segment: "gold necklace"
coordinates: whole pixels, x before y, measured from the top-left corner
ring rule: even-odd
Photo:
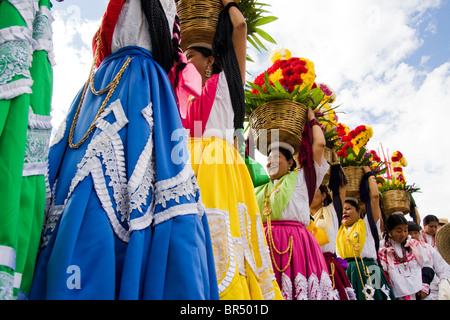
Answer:
[[[119,82],[124,72],[131,60],[130,56],[125,62],[118,73],[107,87],[99,91],[95,90],[93,81],[95,73],[94,71],[96,63],[98,59],[100,44],[101,44],[100,37],[100,31],[97,31],[97,36],[96,40],[97,44],[96,52],[94,58],[93,64],[92,64],[88,81],[85,84],[82,95],[75,114],[69,133],[69,137],[68,141],[71,148],[75,149],[80,147],[87,139],[92,132],[95,127],[96,121],[102,113],[104,111],[105,107],[113,93]],[[85,134],[78,143],[74,144],[73,141],[73,136],[79,115],[86,93],[89,83],[92,93],[96,95],[100,95],[108,91],[107,95],[89,128]]]
[[[267,189],[265,194],[264,204],[263,215],[266,216],[269,242],[270,251],[272,260],[275,267],[279,272],[284,272],[289,266],[292,258],[293,246],[293,236],[291,235],[289,239],[288,247],[283,251],[278,250],[276,247],[273,239],[271,223],[271,217],[270,217],[272,209],[271,210],[270,202],[269,198],[274,194],[278,193],[280,190],[279,186],[283,181],[281,179],[267,196]],[[285,267],[281,269],[276,262],[275,257],[273,251],[275,250],[278,255],[285,255],[289,250],[289,256],[288,261]]]
[[[358,251],[360,256],[361,252],[361,244],[360,246],[358,239],[359,239],[359,235],[356,231],[353,236],[356,240],[356,243],[353,243],[349,236],[349,232],[347,228],[344,226],[343,230],[347,239],[345,240],[352,246],[352,250],[357,268],[362,287],[362,288],[365,293],[365,287],[361,271],[359,265],[358,260],[356,255],[356,251]],[[368,269],[369,268],[365,266],[364,261],[362,257],[360,257],[360,258],[362,265],[363,270],[365,277],[370,279],[370,275]],[[372,282],[373,281],[369,281],[370,287],[371,287],[371,291],[373,291]],[[364,294],[366,300],[367,300],[367,296],[368,295]]]

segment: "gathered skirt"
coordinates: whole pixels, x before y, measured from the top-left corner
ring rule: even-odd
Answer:
[[[211,234],[220,299],[225,300],[241,300],[282,299],[280,291],[271,266],[268,248],[266,243],[258,206],[255,195],[252,181],[244,161],[235,148],[220,138],[212,137],[210,138],[190,138],[188,144],[191,157],[191,163],[201,192],[201,196],[205,209]]]
[[[51,193],[46,211],[42,242],[30,295],[30,299],[218,299],[218,293],[209,228],[197,183],[190,164],[186,140],[172,138],[184,133],[171,85],[164,70],[154,61],[149,51],[139,47],[126,47],[105,58],[94,76],[95,89],[105,88],[113,80],[128,58],[131,60],[99,118],[93,122],[107,94],[95,95],[89,89],[84,99],[73,135],[74,143],[78,142],[94,122],[95,127],[87,140],[78,148],[71,148],[68,143],[71,126],[82,95],[82,89],[75,99],[52,144],[49,156],[49,186]]]
[[[357,258],[356,260],[353,258],[347,258],[348,266],[346,273],[355,291],[357,300],[396,300],[395,296],[391,286],[381,267],[371,258]]]
[[[355,292],[354,291],[345,271],[342,265],[338,259],[337,259],[336,255],[330,252],[324,252],[324,256],[333,285],[333,289],[338,292],[339,300],[356,300]]]
[[[284,299],[289,300],[337,300],[338,296],[333,289],[326,262],[317,240],[311,232],[299,222],[278,220],[280,221],[271,221],[271,230],[274,246],[281,252],[285,251],[289,245],[289,239],[292,235],[292,252],[289,251],[283,254],[278,254],[272,247],[270,243],[269,231],[266,223],[264,223],[266,236],[270,247],[276,278],[281,290]]]

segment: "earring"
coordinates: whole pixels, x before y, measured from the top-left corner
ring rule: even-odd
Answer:
[[[211,66],[208,66],[205,71],[205,76],[206,78],[210,78],[212,75],[212,73]]]

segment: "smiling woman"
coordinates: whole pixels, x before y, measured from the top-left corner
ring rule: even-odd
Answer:
[[[299,170],[295,169],[296,164],[293,158],[294,147],[283,141],[273,141],[268,148],[269,154],[267,166],[270,177],[269,182],[255,189],[258,204],[261,210],[275,274],[284,298],[288,300],[331,300],[340,299],[334,288],[329,276],[326,262],[319,246],[329,241],[326,235],[315,227],[311,221],[309,205],[312,200],[309,195],[309,189],[315,192],[319,187],[329,167],[323,156],[325,141],[323,133],[316,120],[313,111],[309,108],[307,129],[312,129],[312,152],[314,179],[308,181],[312,185],[308,186],[304,167]]]

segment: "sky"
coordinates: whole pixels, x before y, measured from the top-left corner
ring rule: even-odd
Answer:
[[[446,117],[450,110],[450,17],[450,0],[317,0],[313,1],[293,0],[264,0],[272,6],[267,10],[279,19],[262,28],[276,40],[278,44],[265,43],[268,52],[259,53],[250,46],[248,52],[255,62],[247,64],[248,80],[252,80],[270,66],[269,55],[274,49],[287,48],[292,52],[292,56],[307,58],[314,63],[318,82],[326,83],[336,90],[339,121],[353,129],[360,124],[372,127],[374,133],[367,146],[381,153],[381,145],[385,152],[401,151],[409,164],[403,169],[407,184],[419,186],[421,193],[413,193],[421,218],[429,214],[450,219],[450,208],[447,204],[450,193],[450,143],[447,139],[450,128]],[[62,3],[54,2],[52,10],[55,19],[53,23],[55,57],[57,64],[54,68],[53,123],[55,130],[63,120],[76,94],[87,79],[92,61],[91,43],[107,4],[107,0],[66,0]],[[265,166],[265,158],[259,154],[256,159]]]

